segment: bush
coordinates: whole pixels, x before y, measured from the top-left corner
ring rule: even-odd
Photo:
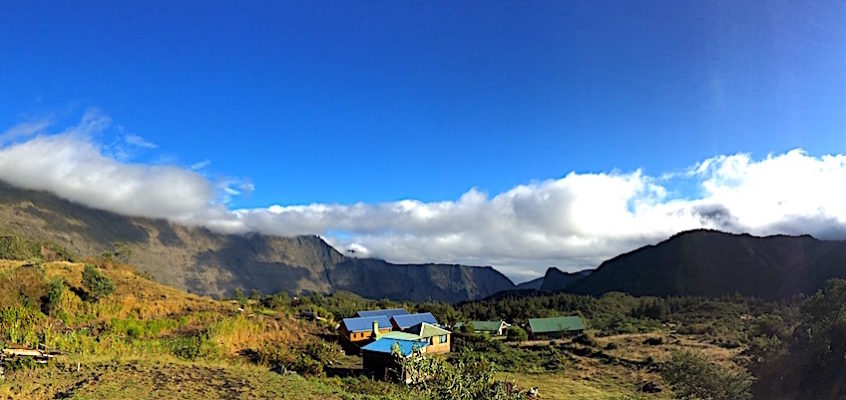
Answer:
[[[664,380],[671,385],[674,393],[679,399],[739,400],[752,399],[750,389],[753,379],[746,371],[734,371],[709,362],[701,356],[688,352],[680,352],[674,354],[669,362],[662,367],[661,374]]]
[[[321,376],[324,374],[323,365],[320,361],[314,359],[304,354],[299,354],[291,368],[293,370],[299,374],[305,376]]]
[[[114,292],[115,288],[111,281],[105,275],[92,265],[86,263],[82,276],[82,282],[88,293],[89,298],[96,301],[109,295]]]
[[[581,345],[592,347],[596,347],[598,344],[592,334],[588,332],[583,332],[572,339],[574,343],[583,344]]]
[[[507,329],[507,340],[512,341],[524,341],[528,340],[528,333],[522,328],[518,326],[514,325]]]
[[[403,370],[410,374],[414,386],[428,398],[442,400],[460,399],[477,400],[487,399],[514,400],[525,398],[523,394],[504,382],[496,379],[497,369],[494,363],[490,362],[487,358],[473,352],[465,351],[455,355],[449,363],[439,358],[430,357],[424,354],[416,354],[410,357],[402,357],[395,353],[398,362]]]
[[[241,288],[236,288],[233,292],[233,299],[238,303],[240,308],[245,308],[248,303],[248,299]]]
[[[44,300],[44,308],[45,314],[53,315],[59,308],[66,289],[62,278],[58,277],[50,282],[47,289],[47,293]]]
[[[471,322],[467,322],[460,327],[459,331],[462,333],[473,333],[475,332],[475,328],[473,324]]]
[[[178,337],[171,342],[171,351],[176,357],[187,360],[194,360],[202,357],[211,358],[218,355],[219,352],[215,344],[210,340],[206,334],[200,334],[198,335],[186,336]]]

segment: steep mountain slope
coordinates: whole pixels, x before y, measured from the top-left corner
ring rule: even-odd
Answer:
[[[717,296],[736,293],[770,300],[789,298],[796,295],[813,293],[822,286],[825,280],[832,277],[846,277],[846,241],[823,241],[807,236],[779,236],[757,237],[746,234],[741,235],[703,230],[695,230],[678,234],[659,244],[644,247],[603,262],[594,272],[565,288],[567,292],[597,295],[611,291],[619,291],[637,295],[686,295]]]
[[[543,284],[544,280],[544,277],[540,277],[532,280],[521,283],[517,285],[517,290],[530,289],[536,290],[540,289]]]
[[[21,189],[0,182],[0,233],[55,242],[79,256],[92,256],[107,253],[123,258],[158,281],[201,294],[224,297],[238,287],[248,292],[253,289],[266,293],[285,291],[296,293],[305,291],[328,292],[336,290],[347,290],[375,298],[458,301],[485,297],[498,291],[515,288],[513,283],[494,269],[447,265],[395,265],[379,260],[359,260],[345,257],[317,236],[279,237],[256,234],[232,235],[213,232],[207,229],[181,226],[162,220],[128,217],[75,204],[48,193]]]
[[[540,289],[553,291],[560,290],[576,282],[589,275],[593,271],[589,269],[570,273],[564,272],[554,267],[550,267],[546,272]]]

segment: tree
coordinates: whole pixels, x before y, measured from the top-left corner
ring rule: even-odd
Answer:
[[[460,332],[465,333],[473,333],[475,332],[475,328],[472,322],[469,322],[462,324],[460,328],[459,327]]]
[[[807,299],[800,307],[801,319],[791,335],[784,335],[785,343],[780,349],[766,349],[765,358],[755,371],[760,380],[755,386],[756,397],[765,398],[846,398],[846,317],[846,279],[832,279],[827,281],[823,289]]]
[[[528,333],[522,328],[516,325],[513,325],[507,329],[507,340],[511,341],[515,341],[519,342],[528,340]]]
[[[105,275],[92,265],[86,263],[82,276],[82,282],[88,293],[89,298],[96,301],[109,295],[114,292],[114,286],[110,280]]]

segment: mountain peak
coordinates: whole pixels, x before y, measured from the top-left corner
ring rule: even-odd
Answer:
[[[777,235],[762,237],[709,230],[693,230],[679,233],[660,243],[640,248],[605,261],[591,274],[566,288],[569,292],[597,295],[611,291],[619,291],[637,295],[652,295],[657,296],[676,295],[717,296],[736,293],[767,299],[789,298],[798,294],[809,294],[817,290],[828,277],[846,277],[846,241],[820,241],[808,235],[795,236]]]

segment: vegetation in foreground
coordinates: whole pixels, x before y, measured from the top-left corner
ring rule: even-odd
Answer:
[[[846,335],[846,282],[834,280],[813,297],[777,304],[738,297],[712,298],[636,298],[615,292],[598,298],[560,294],[512,296],[455,305],[436,303],[401,303],[369,300],[347,293],[303,296],[240,294],[233,301],[218,301],[188,294],[153,282],[110,257],[73,262],[60,250],[15,242],[0,249],[5,257],[19,260],[0,262],[0,339],[2,346],[59,349],[65,354],[46,366],[7,361],[6,377],[0,384],[0,398],[113,398],[136,397],[183,398],[315,398],[336,399],[525,398],[529,387],[538,387],[541,398],[588,399],[723,399],[838,398],[844,396],[844,346]],[[431,311],[443,322],[503,318],[520,326],[528,317],[578,313],[587,318],[589,333],[572,339],[529,341],[519,328],[503,339],[460,331],[454,334],[455,352],[443,357],[420,360],[438,373],[436,379],[409,386],[375,381],[361,374],[360,358],[343,354],[334,338],[334,322],[363,309],[402,306],[414,311]],[[302,311],[312,311],[326,320],[309,322],[295,318]]]

